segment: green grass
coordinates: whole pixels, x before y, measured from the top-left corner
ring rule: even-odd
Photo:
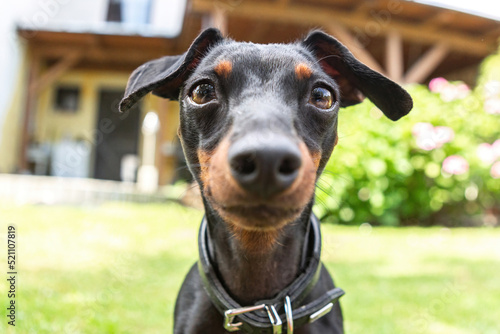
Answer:
[[[175,297],[184,276],[197,257],[197,230],[202,212],[172,204],[108,204],[96,207],[7,206],[0,204],[0,246],[6,254],[6,226],[13,224],[17,227],[18,254],[17,319],[16,331],[8,326],[5,314],[7,301],[7,279],[0,279],[0,333],[171,333]],[[402,333],[491,334],[500,333],[499,317],[500,303],[500,230],[496,229],[386,228],[360,228],[323,225],[323,260],[339,285],[347,292],[342,301],[347,333]],[[6,276],[6,255],[0,263]]]

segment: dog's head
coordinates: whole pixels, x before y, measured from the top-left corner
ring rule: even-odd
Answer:
[[[190,170],[199,184],[206,202],[226,221],[245,230],[275,230],[296,219],[312,200],[316,181],[323,169],[337,141],[337,116],[339,108],[359,103],[367,96],[389,119],[396,120],[408,113],[412,107],[411,97],[400,86],[361,63],[340,43],[321,31],[312,32],[302,41],[295,44],[275,44],[263,45],[237,42],[223,38],[217,29],[207,29],[199,35],[185,54],[178,56],[170,56],[149,62],[136,69],[129,80],[125,97],[119,106],[123,112],[149,92],[162,97],[179,100],[181,124],[179,133]]]

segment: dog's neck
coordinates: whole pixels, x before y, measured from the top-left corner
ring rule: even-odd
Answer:
[[[242,244],[241,240],[236,234],[234,228],[209,209],[206,210],[206,214],[212,247],[211,255],[221,280],[232,297],[242,305],[251,305],[259,300],[270,299],[287,286],[299,275],[304,242],[312,208],[311,202],[297,220],[286,225],[278,231],[274,231],[278,235],[269,235],[274,232],[250,232],[246,237],[252,241],[255,245]]]

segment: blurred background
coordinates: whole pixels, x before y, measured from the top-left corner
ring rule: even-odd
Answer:
[[[319,28],[336,37],[362,62],[408,88],[415,102],[413,112],[394,124],[369,102],[342,110],[339,121],[339,144],[318,183],[315,212],[324,223],[325,262],[347,294],[343,299],[348,333],[500,333],[500,326],[492,310],[500,308],[500,288],[497,283],[500,259],[500,177],[500,5],[491,1],[315,0],[24,0],[0,3],[0,233],[6,234],[7,226],[16,225],[19,231],[20,279],[19,333],[52,333],[170,333],[174,299],[184,275],[196,258],[196,230],[202,215],[197,190],[186,167],[177,135],[179,103],[149,95],[129,114],[116,113],[130,73],[146,61],[166,55],[182,54],[202,29],[213,25],[235,40],[262,43],[292,42],[306,35],[309,30]]]

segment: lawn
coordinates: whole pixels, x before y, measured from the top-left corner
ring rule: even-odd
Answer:
[[[102,206],[88,207],[10,206],[0,204],[0,245],[7,254],[6,234],[8,226],[14,224],[17,230],[18,266],[16,332],[7,324],[6,309],[8,288],[6,279],[0,280],[1,311],[0,333],[171,333],[173,308],[176,295],[184,276],[197,257],[196,235],[202,212],[172,204],[147,204],[111,203]],[[347,292],[342,301],[347,333],[391,333],[500,334],[500,229],[389,228],[351,227],[323,225],[323,259],[336,281]],[[1,263],[6,278],[7,265],[5,254]]]

